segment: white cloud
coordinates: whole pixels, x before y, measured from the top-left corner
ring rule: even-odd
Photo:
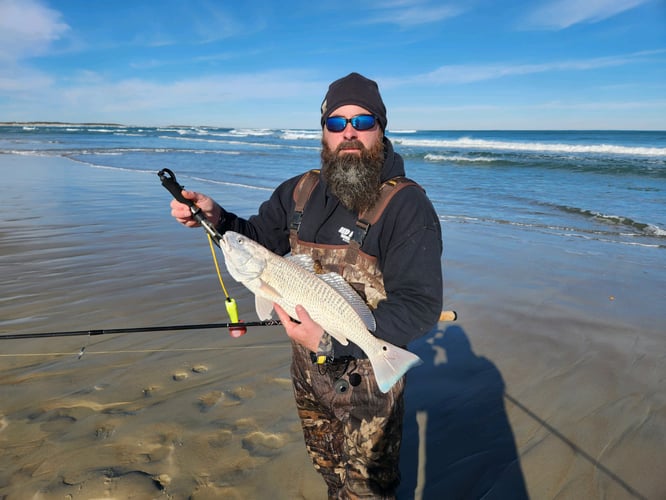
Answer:
[[[641,101],[565,101],[537,102],[529,104],[507,104],[487,105],[467,104],[444,106],[408,106],[396,107],[391,110],[391,121],[395,126],[395,131],[401,128],[418,129],[451,129],[468,130],[511,129],[523,130],[542,129],[593,129],[664,130],[666,101],[656,99]],[[540,118],[535,122],[535,116]]]
[[[4,81],[0,73],[0,91],[12,97],[6,105],[0,107],[0,113],[5,120],[107,121],[111,122],[148,124],[174,121],[213,122],[212,116],[218,121],[238,122],[243,119],[255,118],[258,112],[273,107],[287,108],[292,101],[312,100],[313,113],[317,108],[324,83],[312,79],[312,74],[306,70],[294,70],[189,78],[171,82],[151,81],[133,78],[115,81],[105,79],[104,75],[86,71],[73,74],[65,87],[46,79],[30,79],[30,74],[24,74],[25,78]],[[21,84],[30,82],[34,85],[25,92],[21,88]],[[276,116],[283,120],[287,114]],[[308,121],[316,124],[316,118]]]
[[[549,0],[528,14],[526,21],[529,28],[564,29],[579,23],[592,23],[601,21],[638,6],[652,0]]]
[[[369,16],[364,22],[371,24],[394,24],[404,28],[417,26],[437,22],[460,15],[464,9],[451,5],[430,5],[428,1],[411,0],[407,1],[399,1],[377,4],[376,8],[378,12],[374,15]]]
[[[53,84],[53,78],[46,74],[35,70],[5,64],[0,70],[0,95],[10,95],[15,99],[17,96],[28,95],[35,92],[42,92]]]
[[[483,65],[450,65],[442,66],[430,72],[413,76],[406,80],[382,80],[382,83],[393,86],[428,84],[462,84],[496,79],[511,76],[532,74],[559,71],[581,71],[620,66],[644,61],[646,57],[658,56],[666,52],[666,49],[651,51],[645,51],[622,55],[586,59],[557,61],[535,64],[517,64],[503,63]]]
[[[0,0],[0,60],[7,61],[16,61],[24,58],[43,53],[49,47],[51,43],[59,39],[63,34],[69,30],[69,26],[61,20],[61,14],[47,7],[37,0]]]
[[[154,5],[147,2],[135,2],[132,19],[123,19],[119,33],[130,32],[135,35],[129,40],[132,45],[150,47],[185,46],[209,44],[241,35],[245,36],[262,31],[266,27],[265,12],[253,6],[251,2],[245,2],[242,6],[243,15],[237,14],[228,2],[192,1],[190,2],[167,2],[164,9],[156,9]],[[119,38],[117,43],[128,42]]]
[[[116,82],[107,82],[93,81],[90,85],[85,82],[81,85],[76,85],[63,90],[62,96],[70,105],[83,106],[95,106],[99,109],[123,111],[152,108],[168,108],[174,106],[213,103],[219,104],[223,102],[263,99],[282,99],[301,95],[307,87],[320,93],[322,87],[320,83],[313,84],[303,83],[308,81],[306,72],[269,71],[264,73],[225,75],[178,80],[173,82],[161,83],[137,79],[128,79]]]

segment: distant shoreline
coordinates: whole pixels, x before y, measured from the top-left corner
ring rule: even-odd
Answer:
[[[124,127],[128,125],[124,125],[115,123],[107,123],[85,122],[81,123],[63,122],[45,122],[31,121],[29,122],[0,122],[0,126],[20,126],[18,125],[27,126],[69,126],[73,125],[86,126],[103,126]]]
[[[128,127],[134,128],[139,127],[149,128],[164,127],[168,128],[185,127],[203,127],[199,125],[169,124],[171,125],[137,125],[113,123],[91,122],[70,122],[48,121],[29,121],[25,122],[0,122],[0,126],[50,126],[54,127],[77,126],[98,126],[123,128]],[[230,127],[214,127],[217,128],[232,128]]]
[[[28,121],[24,122],[16,121],[11,122],[0,122],[0,127],[5,126],[48,126],[52,127],[81,126],[89,126],[123,128],[201,128],[232,129],[261,128],[263,127],[240,127],[228,126],[175,124],[161,125],[129,124],[90,122]],[[439,132],[443,131],[452,132],[532,132],[538,133],[543,132],[627,132],[660,133],[666,132],[666,130],[648,129],[535,129],[526,130],[520,129],[443,129],[439,130],[419,129],[422,132]],[[412,132],[414,129],[403,130],[399,129],[394,130],[386,129],[388,134],[394,133],[395,134],[408,132]],[[293,130],[287,127],[279,127],[271,130]]]

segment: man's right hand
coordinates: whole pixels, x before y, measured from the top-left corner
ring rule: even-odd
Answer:
[[[183,197],[190,200],[200,208],[207,219],[214,224],[219,220],[221,213],[221,207],[211,198],[203,194],[192,191],[182,190]],[[188,205],[181,203],[174,199],[170,202],[171,210],[171,215],[179,222],[188,227],[196,227],[200,224],[193,219],[191,210]]]

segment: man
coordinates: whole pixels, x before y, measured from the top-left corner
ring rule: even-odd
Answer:
[[[404,346],[431,330],[438,320],[442,305],[441,230],[437,215],[422,188],[405,178],[403,161],[384,134],[387,123],[386,109],[376,83],[356,72],[331,83],[321,107],[322,142],[321,171],[313,171],[285,181],[260,208],[258,214],[246,220],[226,211],[208,196],[183,190],[183,196],[195,202],[222,233],[231,230],[244,234],[278,254],[310,254],[322,271],[337,271],[358,291],[373,311],[377,326],[375,335],[398,346]],[[370,363],[361,349],[352,343],[343,346],[325,332],[301,306],[297,307],[298,323],[293,320],[276,304],[275,309],[293,345],[292,373],[296,402],[308,451],[315,467],[327,482],[329,498],[393,498],[400,479],[398,464],[402,428],[404,376],[385,394],[378,389]],[[197,226],[188,207],[173,200],[172,215],[186,226]]]

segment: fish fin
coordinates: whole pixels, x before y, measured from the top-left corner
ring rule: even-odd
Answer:
[[[315,271],[314,261],[310,255],[302,254],[298,254],[296,255],[290,255],[285,257],[285,259],[290,261],[309,272],[314,273]]]
[[[255,295],[255,307],[257,315],[260,321],[265,321],[275,319],[277,319],[277,315],[274,310],[273,301],[264,298],[257,295]]]
[[[274,311],[273,304],[283,297],[272,287],[262,281],[259,286],[255,295],[255,307],[257,315],[261,321],[273,319],[277,319],[277,315]]]
[[[265,282],[261,281],[258,289],[256,295],[259,296],[259,295],[268,300],[275,302],[282,298],[282,295],[276,290]]]
[[[336,273],[325,273],[327,274],[316,275],[337,291],[351,306],[363,321],[367,329],[373,332],[377,329],[373,313],[358,293],[342,276]]]
[[[326,332],[328,333],[332,336],[341,344],[345,346],[349,344],[348,340],[345,336],[341,334],[337,334],[334,332]]]
[[[415,354],[384,341],[380,341],[381,345],[369,358],[373,368],[378,387],[384,393],[388,392],[393,385],[412,367],[421,364],[422,360]]]

